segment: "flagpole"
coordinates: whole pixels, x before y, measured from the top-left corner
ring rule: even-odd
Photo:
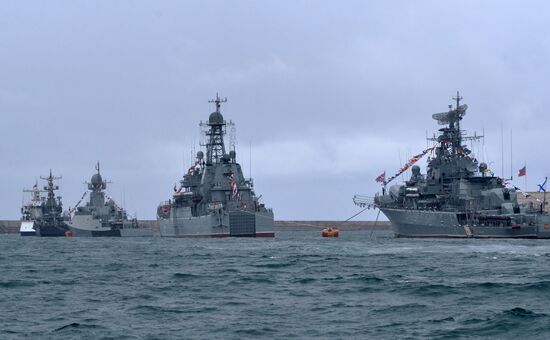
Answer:
[[[525,189],[528,193],[530,191],[528,190],[527,189],[527,161],[526,161],[522,164],[525,164]]]
[[[541,212],[542,214],[546,209],[546,192],[545,187],[548,177],[545,177],[545,180],[543,190],[543,202]]]
[[[510,179],[512,182],[513,178],[513,141],[512,143],[513,138],[512,133],[512,129],[510,129]]]

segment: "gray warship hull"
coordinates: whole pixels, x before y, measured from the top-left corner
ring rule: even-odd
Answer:
[[[140,228],[118,229],[106,229],[108,228],[92,230],[94,229],[87,229],[76,227],[70,227],[71,232],[72,236],[79,237],[150,237],[154,236],[152,229]]]
[[[189,217],[158,219],[161,237],[209,237],[213,238],[234,237],[274,237],[274,219],[272,211],[251,213],[247,212],[231,212],[225,215],[221,218],[214,214],[195,217]]]
[[[381,210],[391,222],[394,233],[396,237],[420,238],[515,238],[538,239],[550,239],[550,231],[548,218],[541,216],[540,221],[533,224],[517,224],[511,225],[493,226],[474,224],[466,224],[460,223],[456,212],[420,210],[381,208]]]
[[[72,236],[79,237],[153,237],[153,231],[147,228],[129,227],[108,227],[102,226],[100,221],[92,218],[91,215],[77,215],[73,220],[68,223]]]

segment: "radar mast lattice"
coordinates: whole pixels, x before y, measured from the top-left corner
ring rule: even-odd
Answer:
[[[221,103],[227,103],[227,98],[221,99],[216,92],[216,98],[208,101],[211,103],[215,103],[216,107],[216,111],[210,114],[209,120],[205,124],[201,122],[201,127],[204,128],[204,133],[207,140],[205,145],[206,147],[206,164],[209,165],[220,162],[226,152],[225,149],[224,139],[226,123],[220,111]]]

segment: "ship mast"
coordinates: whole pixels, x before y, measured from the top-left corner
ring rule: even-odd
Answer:
[[[40,197],[40,193],[46,191],[38,189],[38,182],[36,181],[34,187],[33,185],[32,189],[24,189],[23,192],[26,192],[31,193],[31,202],[34,203],[38,203],[41,201]]]
[[[46,206],[50,208],[45,214],[53,217],[54,223],[57,219],[55,209],[57,204],[54,191],[59,189],[58,185],[54,185],[54,181],[62,178],[61,176],[57,177],[53,176],[51,168],[50,172],[48,177],[39,177],[43,180],[46,180],[48,185],[43,188],[47,191],[48,195],[46,202]],[[59,201],[59,207],[61,204]]]
[[[220,111],[221,103],[227,102],[227,98],[221,99],[217,93],[216,98],[208,101],[211,103],[215,103],[216,107],[216,111],[211,114],[207,123],[205,124],[210,128],[205,133],[208,140],[206,144],[207,153],[206,158],[206,164],[211,165],[220,161],[225,154],[224,136],[225,132],[225,122],[223,116]]]
[[[54,180],[58,180],[62,178],[61,176],[57,177],[52,176],[52,171],[50,168],[50,173],[48,177],[43,177],[41,176],[40,178],[47,181],[47,186],[43,187],[48,193],[48,203],[52,205],[54,201],[55,203],[55,197],[54,190],[58,190],[59,188],[60,187],[54,185]]]
[[[451,98],[456,101],[456,106],[455,110],[457,111],[456,120],[456,130],[455,134],[456,141],[457,143],[453,149],[453,153],[456,153],[456,147],[462,147],[460,124],[461,117],[459,111],[460,105],[460,101],[464,98],[460,95],[458,90],[457,93],[456,97]]]

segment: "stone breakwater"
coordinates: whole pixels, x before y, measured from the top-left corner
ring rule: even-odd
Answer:
[[[281,231],[285,230],[292,231],[294,230],[299,231],[315,230],[330,226],[337,227],[343,230],[353,230],[376,229],[389,229],[391,226],[388,221],[380,221],[376,222],[372,221],[349,221],[344,223],[341,221],[275,221],[275,230]],[[0,220],[0,234],[4,234],[19,233],[20,221],[16,220]],[[159,233],[159,228],[156,220],[140,220],[138,223],[140,227],[152,229],[155,233]]]

